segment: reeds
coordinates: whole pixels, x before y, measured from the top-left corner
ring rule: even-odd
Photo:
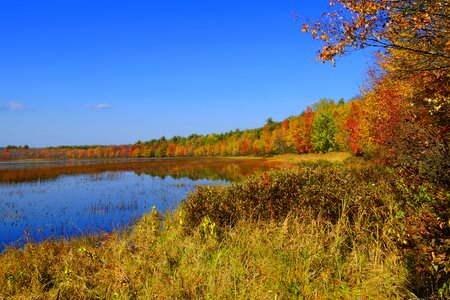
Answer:
[[[396,236],[402,220],[399,214],[398,191],[394,188],[396,179],[390,171],[354,163],[340,167],[330,166],[305,167],[299,170],[282,170],[254,176],[228,187],[205,188],[200,186],[177,211],[162,215],[155,210],[146,215],[127,231],[99,236],[89,236],[72,240],[26,245],[24,249],[9,249],[0,256],[0,298],[23,299],[415,299],[408,281],[412,274],[405,261]]]
[[[322,218],[314,218],[306,211],[301,215],[290,215],[282,222],[240,221],[219,239],[211,235],[202,234],[199,230],[187,236],[176,215],[167,216],[159,229],[154,224],[158,217],[150,215],[140,221],[129,234],[113,234],[100,237],[87,237],[70,241],[51,242],[34,245],[27,245],[23,251],[9,250],[1,256],[0,296],[8,298],[112,299],[152,299],[231,299],[358,299],[395,299],[406,295],[405,284],[405,269],[395,250],[383,240],[386,228],[375,234],[365,234],[363,229],[359,235],[348,229],[343,217],[336,225]]]

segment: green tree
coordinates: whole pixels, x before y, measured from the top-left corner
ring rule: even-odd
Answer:
[[[311,137],[311,141],[313,145],[316,152],[327,152],[331,151],[336,150],[335,139],[336,130],[334,118],[330,110],[324,110],[314,119],[312,132]]]

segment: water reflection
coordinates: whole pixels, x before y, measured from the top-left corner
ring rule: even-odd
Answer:
[[[104,172],[93,174],[65,175],[59,176],[57,180],[28,182],[12,184],[0,184],[0,243],[4,245],[14,243],[20,244],[29,240],[38,241],[49,238],[62,237],[68,238],[83,233],[106,232],[120,228],[131,223],[154,206],[161,211],[175,208],[188,192],[192,191],[197,184],[227,184],[227,181],[221,180],[200,179],[194,180],[185,177],[175,178],[171,176],[156,176],[143,173],[127,172]]]
[[[263,159],[207,158],[178,158],[176,159],[144,160],[136,161],[122,160],[110,162],[106,161],[73,161],[35,162],[0,162],[0,183],[8,183],[31,182],[46,180],[54,180],[63,175],[86,173],[94,174],[107,172],[128,171],[133,171],[139,174],[145,174],[155,176],[160,176],[163,180],[167,175],[176,178],[182,178],[186,177],[193,180],[202,179],[235,181],[256,172],[281,167],[279,162]]]
[[[122,160],[112,162],[102,161],[65,161],[0,163],[0,252],[3,248],[2,244],[18,243],[18,245],[28,240],[39,241],[50,238],[68,237],[87,232],[109,231],[128,225],[155,206],[161,211],[175,208],[188,192],[192,191],[197,184],[226,184],[231,181],[239,180],[248,175],[274,168],[280,167],[279,163],[265,159],[201,158],[180,159]]]

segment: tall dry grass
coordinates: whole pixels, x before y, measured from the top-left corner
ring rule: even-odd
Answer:
[[[316,166],[307,165],[298,170],[274,171],[254,176],[228,187],[198,188],[177,211],[162,215],[154,210],[146,215],[128,230],[100,236],[87,236],[71,240],[52,241],[26,245],[24,249],[8,249],[0,257],[0,298],[11,299],[417,299],[410,284],[411,272],[399,246],[399,229],[403,228],[402,205],[398,200],[395,176],[390,171],[353,162],[339,166],[320,163]],[[429,297],[440,296],[436,293]]]
[[[27,245],[23,251],[8,251],[0,257],[0,295],[5,298],[16,299],[185,299],[356,299],[392,299],[405,297],[405,269],[393,245],[386,243],[387,225],[379,228],[378,233],[368,234],[361,227],[359,233],[350,230],[344,215],[335,225],[322,218],[314,218],[306,211],[301,215],[290,215],[282,222],[266,222],[240,221],[220,239],[200,229],[187,236],[179,218],[173,215],[167,217],[163,223],[164,229],[155,227],[157,217],[150,215],[140,221],[130,233],[120,236],[114,234],[98,238],[92,237],[70,241],[50,242],[34,245]]]

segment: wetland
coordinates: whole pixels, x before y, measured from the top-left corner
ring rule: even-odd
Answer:
[[[103,161],[99,160],[61,161],[31,161],[5,162],[0,163],[0,237],[1,251],[6,246],[21,246],[28,241],[38,242],[49,239],[70,238],[88,233],[106,233],[129,226],[154,207],[161,212],[175,209],[184,198],[199,185],[227,185],[231,182],[238,181],[249,175],[281,167],[281,163],[272,160],[262,159],[222,158],[184,158],[182,159],[152,159]]]

